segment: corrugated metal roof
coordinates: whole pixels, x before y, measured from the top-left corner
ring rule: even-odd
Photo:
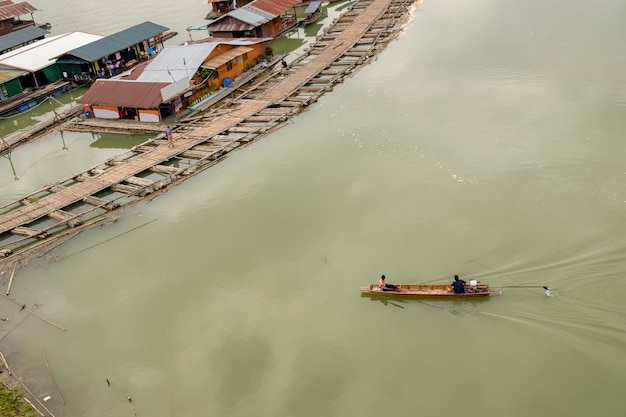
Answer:
[[[163,33],[169,28],[147,21],[103,38],[97,41],[81,47],[72,50],[66,53],[82,59],[88,62],[92,62],[142,42],[142,41]]]
[[[2,84],[9,81],[19,77],[23,75],[25,73],[22,71],[0,71],[0,84]]]
[[[80,32],[71,32],[60,35],[46,38],[5,54],[0,55],[0,65],[30,72],[34,72],[51,65],[56,61],[53,59],[68,51],[78,47],[92,42],[102,38],[102,36]]]
[[[22,44],[39,38],[45,36],[45,34],[50,33],[46,30],[35,26],[29,26],[24,28],[7,34],[0,37],[0,51],[8,50],[14,47]]]
[[[231,22],[227,22],[219,23],[214,25],[210,25],[209,31],[212,33],[217,32],[227,32],[248,31],[253,30],[255,26],[249,25],[243,22],[234,21],[229,21]]]
[[[181,46],[167,46],[147,65],[141,74],[137,78],[138,81],[155,81],[170,82],[177,81],[186,77],[190,79],[195,73],[206,58],[220,43],[208,43],[196,44]]]
[[[271,15],[275,17],[279,16],[291,8],[301,3],[301,0],[255,0],[242,8],[252,8],[260,10]]]
[[[246,5],[229,12],[217,19],[212,23],[206,26],[209,32],[228,32],[250,30],[274,19],[296,5],[300,4],[302,0],[256,0]],[[231,19],[233,19],[242,23],[233,22]]]
[[[162,101],[161,90],[170,83],[164,82],[142,82],[118,80],[111,80],[97,79],[88,91],[83,95],[79,101],[84,104],[113,106],[146,109],[156,109]]]
[[[256,27],[264,23],[268,22],[276,16],[266,13],[261,10],[257,9],[249,8],[250,4],[247,5],[229,12],[229,15],[235,19]]]
[[[321,1],[317,0],[319,1],[312,1],[307,7],[304,13],[309,14],[315,13],[320,8],[321,2]]]
[[[253,48],[242,46],[236,46],[228,51],[217,56],[213,58],[207,60],[202,64],[202,68],[203,67],[211,69],[216,69],[225,64],[234,58],[242,55],[253,50]]]
[[[264,42],[268,42],[274,39],[270,37],[260,38],[248,37],[243,38],[236,38],[220,41],[219,43],[231,45],[236,46],[240,46],[253,45]]]
[[[5,6],[0,6],[0,20],[5,20],[30,14],[34,12],[40,10],[26,2],[20,2],[22,3],[3,5]]]

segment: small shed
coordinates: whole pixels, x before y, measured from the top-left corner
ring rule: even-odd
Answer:
[[[29,26],[35,25],[33,15],[38,9],[27,2],[14,3],[12,0],[4,0],[0,2],[0,35],[4,35],[23,28]],[[24,20],[20,17],[30,15],[31,19]]]

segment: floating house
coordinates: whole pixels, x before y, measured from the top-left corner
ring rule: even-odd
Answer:
[[[26,27],[35,25],[33,15],[38,9],[26,2],[14,3],[10,0],[0,0],[0,35],[4,35]],[[31,19],[22,20],[21,16],[30,15]]]
[[[255,0],[250,3],[239,8],[232,10],[218,18],[213,22],[207,25],[208,34],[215,38],[230,38],[253,37],[259,38],[268,37],[275,38],[298,24],[294,7],[300,4],[302,0]]]
[[[176,115],[185,108],[201,103],[221,88],[228,87],[232,79],[260,60],[264,55],[271,38],[247,38],[243,39],[220,40],[211,39],[191,44],[165,47],[155,58],[134,68],[126,73],[111,79],[97,79],[80,100],[95,118],[112,119],[132,119],[144,122],[160,122],[169,116]]]
[[[209,4],[211,5],[211,10],[204,19],[208,20],[213,20],[229,12],[245,5],[251,2],[253,0],[209,0]]]
[[[49,32],[35,23],[33,15],[38,9],[26,2],[14,3],[10,0],[0,1],[0,55],[28,44],[43,39]],[[31,19],[22,19],[22,17],[29,15]]]
[[[169,28],[147,21],[111,35],[69,51],[57,57],[57,65],[67,78],[83,77],[85,74],[91,77],[110,77],[120,73],[155,54],[163,48],[163,33]]]
[[[63,77],[53,58],[60,54],[102,38],[101,36],[80,32],[70,32],[60,35],[46,38],[0,56],[0,101],[21,94],[27,89],[35,89],[57,81]]]

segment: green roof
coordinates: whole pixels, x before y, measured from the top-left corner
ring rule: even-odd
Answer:
[[[169,28],[147,21],[88,44],[70,51],[62,56],[65,58],[70,55],[88,62],[92,62],[120,51],[163,33]]]

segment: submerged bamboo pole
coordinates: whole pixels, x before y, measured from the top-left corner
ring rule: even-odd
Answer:
[[[59,329],[65,331],[67,331],[67,329],[41,316],[28,308],[27,308],[25,304],[20,304],[15,300],[3,294],[4,297],[17,305],[21,307],[21,310],[25,310],[30,314],[51,325],[58,328]]]
[[[25,315],[20,319],[20,321],[15,324],[9,331],[0,337],[0,341],[1,341],[6,337],[23,322],[23,321],[29,316]]]
[[[28,399],[29,398],[23,397],[22,397],[24,401],[28,403],[37,413],[43,417],[45,417],[45,414],[38,409],[33,403],[33,402]]]
[[[64,257],[65,259],[91,249],[97,246],[108,242],[140,228],[152,223],[156,221],[158,219],[153,219],[151,220],[146,222],[142,224],[130,229],[123,232],[117,235],[111,237],[95,244],[82,249],[78,251],[68,255]]]
[[[6,293],[7,297],[10,293],[10,292],[15,274],[17,266],[17,261],[14,265],[14,267],[11,275],[9,281]]]
[[[4,365],[8,372],[9,376],[13,375],[12,374],[5,357],[4,356],[2,352],[0,352],[0,358],[2,361]]]
[[[135,417],[137,417],[137,412],[135,407],[131,396],[126,392],[122,389],[122,387],[115,382],[112,382],[119,391],[128,401],[133,411]],[[107,379],[106,379],[108,387],[112,383]]]
[[[42,349],[42,353],[45,364],[49,373],[51,379],[56,390],[63,405],[65,405],[65,402],[63,397],[60,391],[48,362],[45,353]]]
[[[37,396],[35,396],[31,390],[26,386],[22,380],[23,379],[14,374],[10,369],[7,362],[7,368],[13,375],[17,381],[28,394],[51,416],[54,417],[56,416],[39,400]]]

